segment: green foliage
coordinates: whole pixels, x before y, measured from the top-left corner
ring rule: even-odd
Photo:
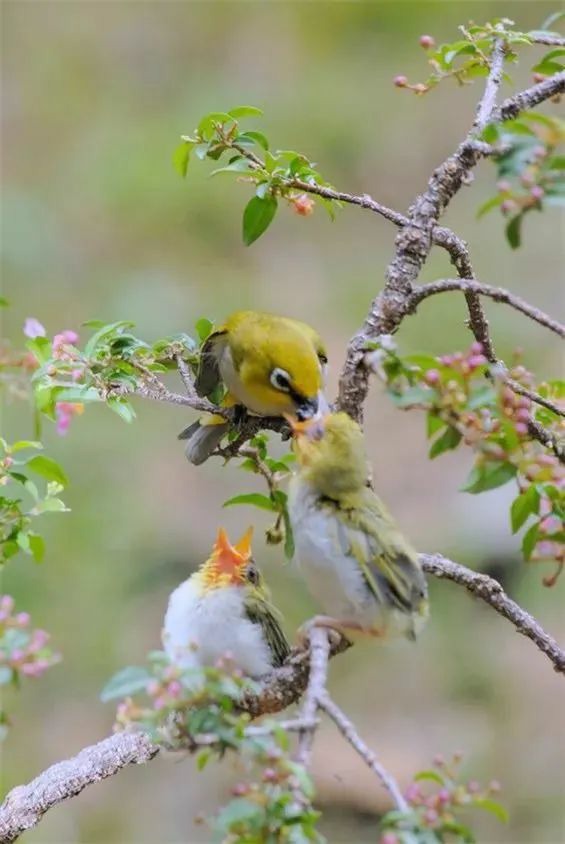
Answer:
[[[397,810],[386,813],[380,824],[381,833],[380,844],[457,844],[474,844],[476,839],[468,825],[459,819],[460,814],[466,815],[469,809],[478,809],[491,813],[502,823],[508,822],[508,814],[503,806],[492,797],[501,789],[497,782],[491,782],[487,788],[483,788],[476,781],[462,782],[459,772],[461,757],[457,753],[448,763],[441,756],[434,759],[434,768],[417,773],[405,794],[410,808],[405,812]],[[427,788],[422,788],[422,783],[434,785]]]
[[[248,715],[237,710],[243,693],[257,691],[256,685],[232,666],[228,658],[216,667],[182,669],[169,662],[165,654],[159,651],[148,654],[148,668],[131,667],[123,669],[108,682],[101,695],[103,701],[126,697],[118,707],[117,728],[137,727],[146,730],[153,741],[171,749],[187,749],[197,754],[197,767],[200,771],[213,759],[222,759],[227,752],[235,752],[243,759],[249,779],[232,787],[232,798],[210,822],[222,839],[244,842],[323,842],[315,827],[319,814],[312,809],[313,785],[306,770],[292,760],[290,736],[277,721],[263,719],[260,728],[250,727]],[[132,699],[132,695],[141,697],[140,701]]]
[[[499,126],[491,124],[484,129],[483,137],[490,143],[500,148],[501,152],[491,158],[497,170],[497,193],[482,204],[477,213],[480,217],[497,208],[508,220],[505,229],[506,238],[511,248],[516,249],[522,244],[522,225],[526,215],[532,211],[540,211],[550,207],[563,207],[565,203],[565,120],[532,112],[523,112],[520,117]]]
[[[565,534],[562,528],[565,511],[565,493],[563,489],[563,470],[557,457],[549,453],[529,434],[530,419],[542,422],[558,442],[561,420],[553,411],[533,404],[529,398],[515,393],[496,372],[491,370],[479,344],[475,343],[468,352],[436,357],[425,355],[399,356],[393,345],[387,341],[386,348],[373,345],[372,363],[387,385],[387,391],[396,406],[404,410],[416,408],[426,411],[428,438],[432,440],[429,455],[432,459],[464,443],[475,451],[475,463],[463,487],[466,492],[476,494],[495,489],[514,480],[520,492],[511,507],[510,518],[513,533],[519,531],[530,518],[535,518],[522,539],[522,551],[526,559],[556,561],[560,572],[565,551]],[[522,385],[559,404],[565,395],[565,382],[553,381],[537,386],[529,372],[520,364],[511,369],[511,377]],[[548,586],[555,582],[555,577],[543,580]]]
[[[245,106],[225,112],[213,112],[202,118],[192,135],[182,135],[182,142],[173,155],[174,166],[183,178],[187,171],[189,157],[193,149],[197,158],[217,161],[223,157],[227,158],[226,164],[213,170],[211,175],[228,174],[254,186],[255,194],[248,202],[244,209],[242,230],[244,243],[248,246],[257,240],[268,228],[276,215],[279,198],[285,199],[300,216],[307,216],[313,211],[313,201],[304,199],[303,192],[307,186],[330,187],[309,159],[301,153],[290,150],[277,150],[271,153],[269,139],[261,132],[240,129],[239,122],[241,118],[260,116],[262,112],[257,108]],[[340,206],[339,202],[319,197],[333,219],[334,208]]]
[[[45,513],[68,511],[59,495],[68,482],[66,475],[57,462],[44,455],[26,453],[43,449],[42,443],[31,441],[20,441],[10,444],[0,437],[0,487],[2,491],[0,495],[0,565],[21,551],[33,557],[39,563],[44,555],[44,543],[42,538],[35,530],[35,518]],[[47,480],[45,487],[41,489],[29,474],[39,476]]]

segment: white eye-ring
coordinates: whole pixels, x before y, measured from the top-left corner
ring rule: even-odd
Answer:
[[[277,367],[271,371],[270,378],[271,384],[278,390],[285,392],[290,392],[290,376],[286,371]]]

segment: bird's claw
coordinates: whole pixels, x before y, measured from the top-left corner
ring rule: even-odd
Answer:
[[[312,618],[300,626],[297,632],[297,640],[299,647],[305,650],[309,645],[312,629],[316,627],[324,628],[327,632],[331,648],[337,647],[344,636],[340,628],[339,621],[329,616],[318,615]]]

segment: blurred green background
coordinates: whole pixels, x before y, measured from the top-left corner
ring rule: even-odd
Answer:
[[[229,179],[208,180],[209,167],[195,162],[185,183],[173,170],[170,156],[180,134],[190,131],[204,112],[252,103],[266,110],[260,126],[278,147],[304,150],[338,188],[370,194],[401,211],[470,126],[479,88],[446,84],[422,99],[394,88],[390,79],[399,72],[418,82],[427,75],[418,36],[430,32],[438,41],[455,40],[457,24],[506,15],[524,28],[537,27],[558,4],[541,2],[352,3],[190,2],[3,2],[2,6],[3,184],[2,214],[3,292],[12,305],[4,315],[3,335],[21,347],[24,317],[38,317],[52,334],[91,319],[131,319],[148,340],[191,328],[202,314],[219,320],[234,307],[264,308],[304,318],[322,331],[331,352],[333,394],[347,339],[357,329],[383,279],[396,231],[384,220],[358,209],[344,209],[332,225],[322,208],[305,220],[283,207],[273,228],[249,250],[241,242],[241,214],[249,190]],[[98,702],[99,689],[118,667],[142,662],[147,650],[157,646],[167,595],[208,553],[218,522],[235,532],[264,516],[245,509],[220,509],[227,496],[254,487],[254,480],[214,460],[199,469],[188,465],[175,435],[193,418],[183,409],[137,401],[138,421],[130,428],[105,408],[91,406],[63,440],[48,426],[45,445],[70,473],[69,514],[44,519],[49,552],[42,566],[17,558],[6,569],[2,584],[64,653],[64,661],[40,681],[25,683],[17,699],[5,700],[16,721],[3,750],[3,791],[110,732],[114,707]],[[563,683],[545,658],[507,623],[452,584],[431,583],[432,621],[416,646],[359,647],[332,663],[330,689],[403,785],[436,754],[463,750],[468,777],[501,780],[511,817],[508,827],[479,815],[474,823],[480,842],[564,842]],[[565,577],[551,592],[541,585],[542,570],[524,564],[507,519],[512,485],[477,497],[458,492],[472,461],[465,450],[428,462],[422,417],[393,409],[376,384],[370,396],[366,431],[377,487],[419,549],[440,552],[494,574],[559,639],[564,637]],[[128,770],[50,812],[26,842],[201,842],[209,839],[208,830],[192,825],[195,813],[212,811],[242,772],[230,760],[197,776],[193,761],[160,758],[147,766]],[[526,220],[524,248],[512,253],[502,239],[503,221],[496,215],[477,222],[475,208],[492,192],[493,169],[484,163],[450,208],[447,222],[469,241],[479,278],[513,290],[551,313],[564,298],[558,282],[562,252],[557,214],[532,215]],[[328,724],[317,739],[313,770],[330,842],[375,842],[377,817],[387,802],[378,784]],[[453,295],[431,299],[398,332],[401,350],[452,351],[470,344],[461,298]],[[526,364],[541,375],[555,376],[559,368],[558,347],[542,328],[500,305],[487,305],[499,354],[523,347]],[[281,552],[265,547],[259,530],[255,547],[292,632],[314,609],[291,567],[282,565]],[[21,403],[4,407],[2,427],[8,439],[32,436],[31,410]],[[424,271],[427,280],[452,274],[444,254],[436,250]],[[533,58],[516,73],[527,84]]]

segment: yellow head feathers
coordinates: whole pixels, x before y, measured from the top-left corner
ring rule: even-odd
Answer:
[[[254,528],[250,527],[244,534],[238,542],[232,545],[224,529],[220,527],[211,555],[201,567],[198,574],[202,582],[203,588],[208,589],[249,584],[256,585],[258,578],[254,578],[257,571],[252,560],[251,543]]]
[[[365,485],[368,473],[362,432],[358,424],[343,412],[325,415],[321,420],[308,420],[299,423],[291,422],[294,438],[294,448],[302,477],[330,498],[334,495],[357,490]]]

